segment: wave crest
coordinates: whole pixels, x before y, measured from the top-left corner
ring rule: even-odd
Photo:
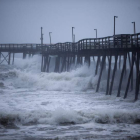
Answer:
[[[87,111],[83,112],[80,111],[78,112],[74,110],[68,110],[61,108],[56,108],[54,111],[36,110],[24,112],[14,112],[4,113],[4,112],[0,114],[0,124],[4,126],[11,124],[12,125],[21,124],[21,125],[40,124],[56,124],[60,125],[75,124],[81,124],[91,122],[104,124],[121,123],[125,123],[132,124],[136,123],[139,124],[140,122],[140,113],[139,113],[136,111],[129,111],[129,112],[125,110],[107,110],[109,111],[99,110],[93,111],[89,113]]]

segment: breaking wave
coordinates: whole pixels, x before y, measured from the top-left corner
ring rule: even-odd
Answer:
[[[39,56],[37,56],[31,59],[23,60],[22,59],[22,63],[20,63],[21,59],[14,60],[16,61],[15,65],[5,72],[1,72],[0,75],[0,82],[4,84],[1,85],[7,86],[5,87],[11,86],[15,88],[32,88],[45,90],[52,91],[85,91],[91,89],[95,89],[97,85],[98,77],[98,75],[94,75],[95,68],[95,64],[93,63],[92,62],[90,68],[86,65],[83,66],[73,70],[70,72],[56,73],[52,72],[48,73],[41,73],[40,70],[40,63],[41,61]],[[106,78],[107,72],[105,69],[100,85],[100,91],[105,91],[106,89]],[[118,87],[119,76],[117,76],[117,73],[119,74],[120,73],[119,69],[116,74],[116,78],[114,82],[114,89],[117,89]],[[126,84],[124,83],[123,83],[122,87]]]
[[[140,124],[140,113],[135,110],[131,111],[125,110],[119,109],[121,110],[97,110],[89,112],[85,111],[78,111],[78,112],[74,110],[68,110],[61,108],[57,108],[53,111],[41,110],[35,110],[28,112],[29,111],[19,112],[13,111],[15,112],[9,112],[5,113],[4,111],[0,111],[0,123],[2,126],[13,125],[21,125],[40,124],[47,124],[51,125],[53,124],[58,125],[81,124],[91,122],[105,124],[125,123],[132,124]]]

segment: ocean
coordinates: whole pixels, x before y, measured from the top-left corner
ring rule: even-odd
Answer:
[[[0,65],[0,140],[140,140],[140,99],[134,102],[134,91],[129,91],[127,99],[123,99],[125,88],[127,81],[127,75],[124,79],[121,93],[121,97],[116,97],[120,72],[118,69],[115,79],[112,95],[105,95],[107,81],[106,80],[107,72],[105,69],[100,85],[99,92],[95,92],[97,84],[98,75],[94,76],[95,70],[95,64],[93,61],[90,68],[86,65],[80,66],[76,68],[75,67],[69,72],[56,73],[52,72],[48,73],[40,72],[41,66],[41,56],[36,55],[31,58],[23,59],[20,57],[16,57],[14,65],[8,65],[6,62]],[[50,69],[53,69],[53,61]]]

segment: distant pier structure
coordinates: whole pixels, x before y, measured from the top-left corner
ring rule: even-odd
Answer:
[[[26,58],[26,55],[29,54],[29,56],[36,54],[42,54],[41,69],[42,72],[49,72],[51,60],[52,56],[55,56],[55,65],[54,72],[59,72],[69,71],[74,68],[85,63],[90,67],[91,60],[95,62],[95,75],[99,75],[98,81],[97,83],[96,92],[98,92],[100,86],[100,82],[102,77],[103,72],[106,68],[107,73],[106,86],[106,95],[111,95],[114,83],[116,71],[119,69],[120,71],[120,79],[118,88],[117,97],[121,97],[121,91],[122,83],[124,79],[126,72],[126,63],[129,63],[128,79],[125,79],[125,82],[127,82],[125,92],[123,96],[126,98],[128,94],[128,89],[135,90],[135,100],[138,99],[140,83],[140,33],[134,34],[122,34],[116,35],[100,38],[89,38],[80,40],[77,42],[70,42],[51,44],[43,44],[43,40],[41,44],[0,44],[0,64],[5,60],[9,65],[12,58],[12,64],[14,61],[14,53],[23,53],[23,58]],[[3,52],[8,52],[7,56],[3,56]],[[41,35],[41,39],[44,37]],[[133,82],[135,78],[135,84]],[[95,61],[95,57],[97,58]],[[112,70],[112,75],[111,73]]]
[[[13,64],[14,62],[14,58],[16,53],[22,53],[23,55],[23,59],[25,59],[28,54],[29,56],[29,57],[35,54],[37,54],[41,52],[40,50],[41,46],[41,44],[0,44],[0,64],[2,64],[5,60],[10,66],[11,62]],[[8,53],[5,57],[4,53]]]

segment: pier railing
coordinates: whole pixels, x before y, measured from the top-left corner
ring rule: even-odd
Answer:
[[[0,44],[0,52],[32,52],[49,53],[65,53],[70,52],[74,53],[78,52],[82,50],[87,50],[104,49],[122,48],[140,48],[140,33],[136,33],[138,34],[123,34],[112,36],[105,37],[101,38],[88,38],[80,40],[79,41],[75,43],[70,42],[51,44],[42,44],[44,45],[38,44]]]
[[[14,52],[18,52],[31,51],[39,51],[40,49],[41,48],[37,47],[37,44],[0,44],[0,51],[3,52],[10,52],[10,51]]]
[[[47,46],[44,46],[44,52],[48,53],[59,52],[71,52],[75,53],[84,50],[88,50],[105,49],[123,48],[140,48],[140,33],[136,34],[131,34],[133,35],[128,34],[124,34],[112,36],[110,36],[102,38],[90,38],[79,40],[79,41],[75,43],[67,42],[63,43],[59,43]]]

